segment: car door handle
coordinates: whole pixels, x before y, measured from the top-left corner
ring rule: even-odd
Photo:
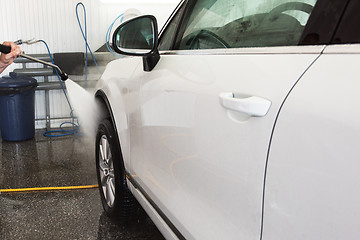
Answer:
[[[268,100],[260,97],[254,96],[238,97],[233,93],[221,93],[219,96],[221,105],[225,108],[231,110],[247,114],[248,115],[256,117],[262,117],[266,115],[269,110],[271,105],[271,101]]]

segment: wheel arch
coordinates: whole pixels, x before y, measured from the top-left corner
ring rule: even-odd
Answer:
[[[117,129],[114,116],[112,111],[110,103],[106,95],[103,90],[98,90],[95,94],[95,99],[97,104],[98,104],[100,111],[100,119],[106,119],[106,118],[110,119],[113,126],[117,134]]]
[[[109,119],[116,133],[116,141],[118,145],[120,151],[121,157],[120,162],[121,160],[121,164],[122,170],[126,172],[124,156],[120,138],[115,119],[111,106],[110,102],[106,95],[106,93],[102,90],[98,90],[95,94],[95,99],[98,106],[100,110],[99,111],[100,116],[99,118],[101,122],[104,119]]]

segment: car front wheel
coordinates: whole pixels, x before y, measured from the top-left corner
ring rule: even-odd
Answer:
[[[103,207],[107,215],[112,218],[126,217],[133,216],[137,211],[139,205],[127,186],[125,173],[121,151],[117,135],[111,122],[107,118],[99,124],[96,140],[96,163],[97,173],[100,195]]]

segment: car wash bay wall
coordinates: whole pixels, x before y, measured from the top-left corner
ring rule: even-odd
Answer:
[[[79,0],[65,0],[61,1],[53,0],[14,0],[10,1],[2,1],[0,11],[0,23],[1,27],[0,36],[0,42],[8,40],[15,41],[19,39],[25,40],[34,39],[41,39],[47,42],[52,53],[78,52],[85,52],[85,44],[77,21],[75,8]],[[157,17],[160,29],[168,17],[179,1],[177,0],[129,0],[82,0],[86,10],[87,26],[87,35],[89,44],[93,52],[105,44],[105,37],[107,30],[116,17],[130,8],[134,8],[138,10],[143,14],[151,14]],[[69,109],[66,103],[65,97],[60,89],[49,90],[49,96],[45,98],[45,91],[36,91],[36,119],[44,118],[47,105],[50,109],[50,116],[55,119],[51,123],[51,127],[55,127],[69,116]],[[47,54],[46,47],[41,43],[30,45],[22,44],[22,50],[27,54]],[[24,63],[17,63],[10,66],[2,75],[6,75],[15,69],[24,67]],[[103,52],[99,58],[103,60],[100,69],[102,72],[108,60],[115,59],[111,57],[105,57]],[[91,73],[97,73],[97,69],[89,69],[90,73],[89,77],[92,82],[100,78],[100,74],[91,75]],[[78,12],[80,21],[84,28],[84,15],[83,8],[79,5]],[[36,122],[36,128],[46,128],[46,122],[40,120]],[[26,67],[31,68],[43,67],[36,63],[26,63]],[[49,76],[47,81],[56,81],[56,76]],[[76,76],[76,80],[83,81],[85,76]],[[43,77],[36,77],[40,82],[44,81]],[[113,29],[114,31],[119,22],[116,22]]]

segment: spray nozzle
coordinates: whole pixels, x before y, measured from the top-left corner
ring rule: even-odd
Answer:
[[[68,75],[64,72],[60,73],[62,74],[59,74],[62,81],[66,81],[68,79]]]

